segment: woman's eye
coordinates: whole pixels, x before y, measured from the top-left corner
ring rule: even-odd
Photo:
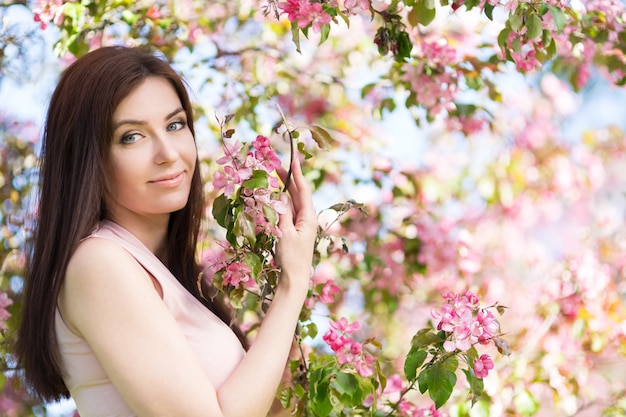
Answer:
[[[167,127],[167,131],[177,131],[183,129],[185,126],[185,122],[183,121],[177,121],[170,123]]]
[[[138,140],[139,140],[140,135],[137,133],[131,133],[129,134],[123,135],[120,141],[120,143],[125,144],[130,144],[135,142]]]

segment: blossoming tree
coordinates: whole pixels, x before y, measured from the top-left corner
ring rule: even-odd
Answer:
[[[60,67],[99,45],[122,44],[149,47],[170,59],[191,83],[197,103],[198,133],[209,220],[200,258],[207,269],[199,279],[212,283],[216,296],[227,294],[240,322],[252,339],[279,274],[272,260],[273,243],[280,238],[275,220],[282,208],[274,169],[292,157],[306,158],[306,175],[315,186],[320,225],[310,291],[296,337],[302,352],[290,362],[291,377],[277,394],[283,405],[298,415],[451,416],[624,416],[626,334],[624,206],[626,140],[620,127],[602,126],[575,132],[566,128],[577,115],[576,105],[595,80],[602,79],[619,89],[625,82],[625,8],[619,0],[566,1],[420,0],[155,1],[36,1],[1,3],[0,76],[26,76],[19,66],[38,34],[52,43]],[[41,407],[24,393],[10,358],[10,343],[19,313],[24,243],[30,229],[28,199],[34,189],[37,127],[4,111],[0,124],[2,143],[2,275],[0,285],[0,324],[4,378],[0,409],[6,415],[30,415]],[[32,25],[14,23],[8,18],[16,7],[32,12]],[[405,116],[400,129],[391,125],[399,113]],[[391,154],[386,150],[395,146],[408,151]]]

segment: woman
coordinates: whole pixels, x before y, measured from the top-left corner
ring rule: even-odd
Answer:
[[[277,292],[254,341],[246,352],[240,330],[228,328],[229,317],[222,305],[204,300],[196,285],[199,268],[194,255],[202,212],[202,188],[195,145],[192,110],[184,83],[165,61],[135,49],[112,47],[99,49],[80,58],[65,71],[52,97],[45,126],[38,221],[26,284],[24,308],[16,352],[30,386],[46,401],[72,396],[81,416],[266,416],[285,368],[298,316],[307,293],[316,224],[310,192],[296,159],[293,165],[293,179],[289,189],[293,210],[281,216],[279,226],[283,236],[277,245],[277,258],[282,270]],[[279,172],[286,181],[286,171]]]

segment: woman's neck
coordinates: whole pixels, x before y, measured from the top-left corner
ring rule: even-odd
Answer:
[[[169,219],[169,215],[149,216],[144,216],[132,215],[130,216],[111,216],[110,220],[120,225],[137,237],[148,249],[165,263],[167,250],[167,235]]]

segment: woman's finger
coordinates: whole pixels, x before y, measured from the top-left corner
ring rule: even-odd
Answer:
[[[312,207],[312,199],[308,184],[302,172],[299,160],[295,159],[292,168],[292,182],[293,186],[290,186],[289,192],[292,198],[295,210],[300,211],[304,208]]]

